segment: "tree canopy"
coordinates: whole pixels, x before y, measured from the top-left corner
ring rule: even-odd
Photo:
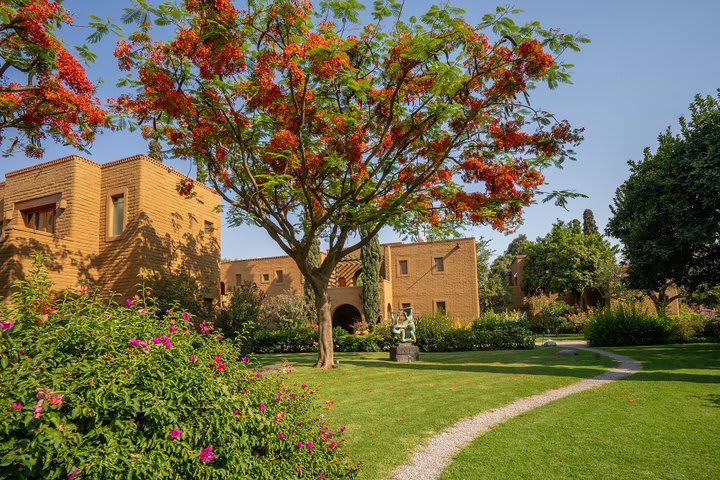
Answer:
[[[569,291],[575,296],[577,303],[581,302],[583,292],[589,289],[596,289],[602,292],[607,292],[610,282],[617,273],[614,248],[598,234],[584,235],[579,221],[575,220],[567,224],[561,221],[556,222],[548,234],[527,245],[526,251],[527,255],[524,268],[524,291],[530,295],[536,292],[561,294]]]
[[[566,159],[581,135],[567,123],[530,103],[529,91],[541,81],[553,86],[568,80],[568,66],[556,60],[567,49],[577,50],[585,38],[541,27],[537,21],[518,26],[511,18],[515,12],[500,8],[474,26],[464,21],[462,11],[449,5],[431,6],[423,16],[403,18],[401,1],[376,0],[367,26],[359,21],[360,2],[321,0],[316,18],[309,0],[251,0],[243,11],[228,0],[187,0],[182,4],[141,5],[126,12],[125,22],[138,22],[139,29],[115,50],[121,68],[130,72],[121,85],[138,87],[135,94],[118,97],[116,106],[140,122],[145,136],[164,139],[171,155],[192,159],[229,204],[233,223],[250,222],[263,228],[296,263],[316,292],[321,338],[319,367],[332,364],[331,322],[326,287],[337,261],[357,250],[385,225],[406,233],[452,234],[463,224],[487,224],[501,231],[514,228],[544,182],[541,171]],[[313,241],[320,236],[327,245],[327,254],[318,266],[311,266],[307,256]],[[153,25],[171,26],[171,36],[153,32]],[[374,227],[362,238],[355,235],[364,224]]]
[[[503,254],[494,259],[492,263],[488,264],[492,252],[487,247],[488,241],[480,239],[477,243],[478,278],[480,306],[482,310],[490,310],[501,311],[510,309],[512,300],[509,283],[509,277],[511,270],[511,265],[515,257],[526,253],[527,246],[530,242],[525,235],[520,235],[511,241]]]
[[[43,153],[41,142],[48,137],[82,150],[93,141],[96,128],[109,125],[108,117],[95,96],[95,86],[88,80],[84,68],[67,49],[56,32],[63,26],[72,25],[73,19],[62,5],[62,1],[42,0],[7,0],[0,3],[0,127],[0,145],[7,156],[17,148],[24,148],[24,153],[29,157],[40,158]],[[97,39],[102,32],[108,31],[109,26],[98,21],[92,21],[89,26],[94,28],[90,39]],[[91,60],[95,57],[86,46],[75,47],[85,60]]]
[[[661,298],[670,282],[694,292],[720,283],[720,164],[720,105],[717,98],[696,96],[690,107],[690,119],[680,118],[680,134],[673,134],[669,128],[658,137],[658,149],[653,153],[646,147],[643,159],[638,162],[630,161],[630,176],[617,190],[611,208],[612,216],[605,231],[618,239],[623,243],[622,253],[627,263],[627,282],[630,287],[660,294],[660,300],[666,302],[672,299]]]

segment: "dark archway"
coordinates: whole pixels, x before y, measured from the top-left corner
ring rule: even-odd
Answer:
[[[353,277],[353,286],[357,287],[362,285],[361,274],[362,276],[362,269],[358,269],[355,273]]]
[[[352,305],[348,304],[345,304],[338,307],[334,312],[332,318],[332,323],[333,327],[340,327],[349,332],[353,333],[352,324],[360,321],[362,317],[360,311]]]

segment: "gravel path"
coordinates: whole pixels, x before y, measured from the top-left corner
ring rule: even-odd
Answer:
[[[587,351],[608,357],[619,362],[618,366],[598,376],[580,381],[568,386],[547,391],[542,393],[519,399],[503,407],[486,411],[462,420],[445,430],[429,438],[426,444],[416,450],[410,463],[397,468],[392,475],[395,480],[434,480],[439,478],[443,471],[450,463],[453,457],[460,449],[491,428],[509,419],[563,397],[597,387],[633,374],[642,368],[641,363],[629,357],[594,348],[589,348],[583,343],[558,342],[558,346]]]

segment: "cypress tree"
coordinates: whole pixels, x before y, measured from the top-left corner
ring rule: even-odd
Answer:
[[[366,321],[371,325],[375,324],[380,318],[381,313],[380,296],[380,290],[382,255],[378,236],[376,234],[370,241],[361,248],[362,279],[363,285],[361,296],[363,303],[363,308]],[[361,235],[364,239],[372,229],[364,226],[361,230]]]
[[[585,209],[583,213],[583,234],[586,235],[598,234],[599,232],[597,225],[595,221],[593,212],[589,209]]]
[[[316,319],[317,315],[315,299],[315,295],[309,282],[305,281],[304,286],[304,296],[308,311],[308,318],[312,319]],[[309,255],[309,261],[312,267],[315,268],[319,266],[320,262],[320,243],[319,238],[315,238],[312,244]]]

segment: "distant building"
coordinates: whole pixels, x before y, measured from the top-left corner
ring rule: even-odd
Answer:
[[[196,277],[203,288],[202,296],[210,301],[219,297],[220,221],[220,198],[213,190],[197,181],[193,198],[182,198],[176,190],[177,183],[186,176],[142,154],[100,165],[83,157],[73,155],[8,173],[5,182],[0,183],[0,297],[8,297],[12,282],[25,276],[31,263],[30,255],[37,250],[50,258],[48,268],[56,289],[76,286],[80,282],[101,286],[103,293],[113,292],[125,296],[135,294],[141,272],[182,271]]]
[[[415,315],[446,313],[452,318],[467,323],[479,316],[478,288],[475,243],[474,237],[444,241],[412,243],[391,243],[382,245],[383,259],[381,274],[381,298],[383,309],[381,316],[387,320],[390,314],[411,306]],[[293,260],[289,256],[228,261],[221,263],[221,290],[227,297],[244,282],[253,282],[269,295],[292,293],[303,294],[303,278]],[[340,262],[333,273],[329,293],[334,325],[349,329],[352,323],[361,319],[365,320],[362,307],[360,278],[362,269],[359,256],[347,258]]]

